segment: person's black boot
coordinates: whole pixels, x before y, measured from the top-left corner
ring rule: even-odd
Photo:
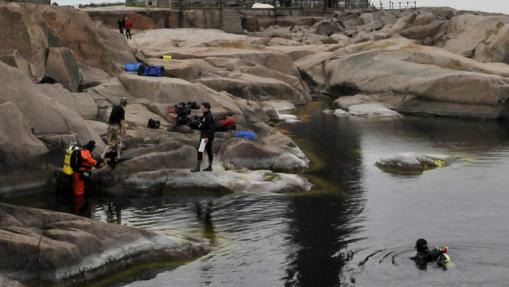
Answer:
[[[209,166],[205,169],[202,171],[206,171],[211,172],[212,170],[212,161],[209,161]]]
[[[191,170],[191,172],[200,172],[201,170],[201,161],[198,161],[197,164],[196,168]]]

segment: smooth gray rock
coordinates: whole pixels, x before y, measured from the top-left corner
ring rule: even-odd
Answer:
[[[135,173],[130,175],[122,180],[122,182],[108,191],[112,193],[117,194],[148,192],[175,191],[181,190],[192,191],[211,191],[231,193],[235,192],[242,193],[284,193],[305,192],[311,190],[311,184],[305,179],[297,175],[290,174],[274,173],[270,171],[263,170],[253,171],[221,171],[192,173],[188,170],[170,169],[164,169],[155,171]]]
[[[450,165],[452,163],[458,160],[458,158],[446,155],[438,155],[414,153],[402,153],[396,155],[380,159],[376,162],[376,166],[385,171],[392,173],[415,173],[419,174],[427,170],[433,169]]]
[[[0,273],[15,280],[38,282],[61,283],[72,279],[81,282],[93,279],[108,273],[121,270],[150,258],[152,262],[159,260],[188,260],[204,254],[208,251],[208,247],[202,243],[198,243],[179,238],[160,235],[153,232],[115,224],[100,223],[86,218],[68,214],[38,209],[9,205],[0,202]]]

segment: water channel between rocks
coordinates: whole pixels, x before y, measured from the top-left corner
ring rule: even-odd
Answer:
[[[132,199],[92,198],[83,212],[96,220],[112,222],[149,229],[165,234],[182,233],[210,238],[215,250],[202,258],[172,270],[148,276],[124,286],[137,287],[176,286],[448,286],[506,286],[509,279],[509,247],[504,244],[509,236],[507,225],[509,196],[507,185],[509,173],[509,125],[502,122],[410,117],[394,120],[378,120],[355,118],[336,118],[322,113],[325,104],[317,102],[299,108],[298,115],[304,122],[282,126],[310,156],[313,166],[307,175],[318,187],[308,195],[264,195],[248,194],[219,197],[196,194]],[[463,161],[446,167],[411,176],[395,175],[382,172],[373,164],[381,157],[406,151],[448,154],[462,157]],[[413,253],[413,243],[419,237],[425,237],[431,245],[447,244],[457,267],[444,271],[431,264],[426,270],[419,270],[409,258]],[[56,202],[54,196],[33,199],[17,199],[15,203],[70,212],[71,207]],[[195,205],[198,201],[203,206],[213,200],[212,225],[198,221]]]

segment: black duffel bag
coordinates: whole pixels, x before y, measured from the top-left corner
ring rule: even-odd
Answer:
[[[160,121],[155,119],[149,119],[148,121],[147,128],[154,129],[159,129],[160,127]]]

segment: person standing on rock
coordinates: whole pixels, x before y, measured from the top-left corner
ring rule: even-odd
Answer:
[[[121,34],[124,35],[125,24],[125,20],[122,18],[118,20],[118,27]]]
[[[211,106],[207,101],[202,104],[203,117],[200,124],[200,140],[198,144],[198,150],[197,148],[198,158],[197,165],[195,169],[191,170],[193,172],[201,172],[201,163],[203,159],[203,152],[206,151],[208,156],[209,162],[209,166],[203,171],[212,171],[213,155],[213,143],[215,132],[216,126],[211,110]]]
[[[125,23],[126,37],[128,39],[132,39],[131,34],[131,29],[133,24],[131,20],[127,17],[125,17]]]
[[[125,122],[125,108],[127,104],[127,98],[124,97],[120,99],[120,105],[114,105],[111,112],[109,120],[109,124],[107,140],[107,146],[101,156],[101,159],[104,160],[108,152],[113,148],[116,152],[116,158],[117,162],[120,158],[120,155],[123,144],[123,137],[126,131]]]

